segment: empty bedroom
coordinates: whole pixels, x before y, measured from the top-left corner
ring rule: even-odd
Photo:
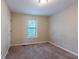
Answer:
[[[78,59],[78,0],[1,0],[1,59]]]

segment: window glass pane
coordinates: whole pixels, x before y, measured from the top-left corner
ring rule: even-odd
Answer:
[[[28,29],[28,36],[29,38],[36,37],[36,29],[35,28],[33,29]]]
[[[27,34],[28,38],[33,38],[37,37],[37,33],[36,24],[36,20],[28,20],[27,27]]]
[[[34,20],[28,20],[28,27],[36,27],[36,21]]]

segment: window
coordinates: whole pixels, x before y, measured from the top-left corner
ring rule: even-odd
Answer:
[[[27,37],[30,38],[36,38],[37,36],[37,30],[36,26],[37,24],[36,20],[32,18],[33,19],[29,19],[27,23]]]

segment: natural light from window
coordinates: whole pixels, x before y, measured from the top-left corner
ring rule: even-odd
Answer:
[[[36,38],[37,36],[37,25],[36,27],[37,23],[35,19],[36,18],[30,18],[27,23],[27,37],[30,38]]]

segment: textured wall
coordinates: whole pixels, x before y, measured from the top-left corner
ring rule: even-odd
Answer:
[[[10,38],[11,40],[10,35],[11,37],[10,32],[10,13],[6,5],[4,0],[2,0],[1,3],[1,56],[2,58],[0,59],[4,59],[4,58],[6,55],[10,46]]]
[[[78,44],[77,31],[78,28],[77,27],[78,18],[77,20],[78,16],[77,12],[78,14],[77,10],[78,6],[77,8],[77,3],[76,5],[72,5],[72,6],[56,14],[50,17],[50,33],[51,41],[60,46],[75,53],[76,55],[78,51],[77,48],[78,50],[78,45],[77,47]]]
[[[27,44],[41,42],[48,41],[48,24],[49,22],[48,17],[42,16],[33,16],[35,17],[37,21],[37,25],[38,37],[33,39],[28,39],[25,34],[26,32],[27,34],[26,29],[27,31],[26,27],[27,21],[29,16],[30,17],[33,15],[28,15],[17,13],[12,13],[12,45],[16,45],[21,44],[19,45],[23,44]]]

